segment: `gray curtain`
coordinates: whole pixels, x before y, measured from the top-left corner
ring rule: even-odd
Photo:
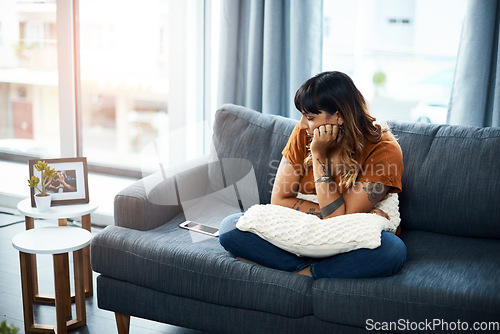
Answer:
[[[265,113],[285,116],[298,119],[301,114],[294,108],[293,99],[296,91],[304,81],[321,71],[322,61],[322,0],[223,0],[222,6],[218,97],[217,104],[232,103],[245,106]]]
[[[497,0],[469,0],[464,20],[452,92],[449,105],[448,122],[452,124],[468,125],[485,127],[490,126],[500,126],[500,82],[499,35],[500,5]]]

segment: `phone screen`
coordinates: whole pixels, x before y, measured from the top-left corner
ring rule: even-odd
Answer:
[[[182,226],[192,230],[195,230],[208,233],[210,234],[214,234],[219,231],[218,230],[217,228],[205,225],[200,224],[195,222],[189,221],[189,222],[182,224]]]

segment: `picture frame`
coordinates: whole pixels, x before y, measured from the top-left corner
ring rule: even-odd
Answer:
[[[39,159],[29,160],[29,177],[35,176],[40,178],[41,172],[37,171],[34,166],[40,161],[45,161],[50,167],[55,169],[57,175],[53,178],[56,182],[52,182],[45,191],[52,194],[51,206],[59,205],[80,204],[89,203],[88,180],[88,176],[87,161],[85,157],[79,157],[77,158]],[[35,195],[39,192],[35,187],[30,188],[31,202],[31,207],[36,207],[35,200]]]

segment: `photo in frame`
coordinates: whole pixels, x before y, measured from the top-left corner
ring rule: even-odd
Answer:
[[[37,171],[34,166],[40,161],[44,161],[52,168],[56,170],[56,175],[49,182],[46,188],[46,192],[52,194],[52,200],[51,205],[84,204],[89,203],[88,178],[87,161],[85,157],[77,158],[41,159],[29,160],[29,168],[30,180],[32,176],[41,177],[41,172]],[[35,194],[40,192],[34,187],[30,189],[31,195],[31,206],[36,208],[35,201]]]

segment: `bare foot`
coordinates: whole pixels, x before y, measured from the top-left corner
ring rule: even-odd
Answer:
[[[297,274],[303,275],[307,276],[312,277],[312,275],[310,271],[310,266],[308,266],[303,269],[297,272]]]

